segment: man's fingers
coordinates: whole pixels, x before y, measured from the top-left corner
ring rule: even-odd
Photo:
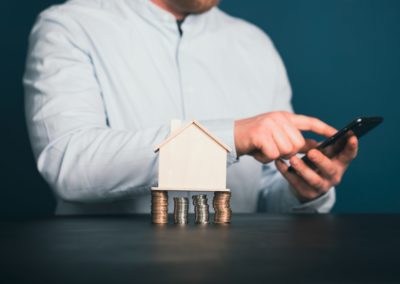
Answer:
[[[285,178],[291,186],[293,188],[293,192],[298,199],[302,202],[308,201],[317,198],[320,194],[318,191],[314,190],[308,185],[306,184],[302,178],[295,174],[288,171],[288,167],[284,161],[280,160],[276,160],[275,163],[277,168]]]
[[[257,152],[259,151],[255,152],[252,155],[256,160],[263,164],[266,164],[270,162],[271,160],[265,156],[262,152]]]
[[[297,129],[291,124],[284,124],[282,127],[283,129],[286,133],[291,141],[291,143],[293,146],[293,154],[298,153],[300,149],[302,149],[305,145],[305,140],[300,131]]]
[[[292,152],[285,156],[290,157],[298,152],[301,147],[303,147],[305,142],[303,137],[301,133],[292,123],[289,119],[286,113],[280,113],[280,115],[275,115],[277,116],[273,118],[277,126],[281,130],[285,133],[289,140],[290,145],[292,145]]]
[[[343,150],[339,153],[335,159],[345,164],[349,164],[357,155],[358,149],[358,141],[357,137],[353,135],[348,140]]]
[[[299,176],[302,177],[305,182],[315,189],[320,192],[325,192],[330,187],[327,181],[325,180],[318,174],[313,170],[306,165],[303,161],[296,156],[295,156],[290,159],[290,161],[291,165]]]
[[[280,127],[276,127],[272,133],[273,138],[279,150],[279,155],[280,157],[289,156],[295,154],[293,145],[288,135]]]
[[[279,150],[276,145],[275,142],[272,137],[268,135],[264,135],[263,137],[259,137],[260,140],[257,142],[257,146],[258,150],[252,153],[250,153],[255,159],[264,164],[277,159],[279,158],[280,154]]]
[[[317,147],[319,143],[316,140],[312,139],[305,139],[305,143],[303,147],[301,149],[300,147],[299,153],[306,153],[310,150]]]
[[[289,118],[296,128],[303,131],[311,131],[317,134],[327,137],[334,135],[337,131],[336,129],[320,120],[316,118],[303,115],[291,114],[290,113]]]
[[[322,176],[323,176],[332,181],[333,184],[336,185],[340,182],[339,178],[340,179],[337,167],[331,160],[319,151],[315,149],[312,149],[307,155],[307,156],[310,160],[318,169]]]

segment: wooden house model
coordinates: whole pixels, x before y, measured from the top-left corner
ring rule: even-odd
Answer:
[[[214,136],[198,122],[194,120],[182,127],[177,127],[176,120],[171,129],[171,134],[165,141],[155,148],[155,152],[159,152],[159,170],[158,187],[151,188],[154,190],[195,191],[229,191],[226,186],[227,153],[232,150]]]

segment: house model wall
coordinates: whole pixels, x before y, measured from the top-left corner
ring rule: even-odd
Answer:
[[[190,123],[172,132],[170,136],[154,150],[159,153],[159,185],[153,190],[171,190],[194,191],[229,191],[226,187],[227,152],[231,151],[229,147],[224,144],[215,137],[197,121],[191,121]]]

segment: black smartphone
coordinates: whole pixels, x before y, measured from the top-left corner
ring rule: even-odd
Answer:
[[[330,158],[332,158],[336,155],[341,152],[346,144],[349,137],[354,135],[358,138],[360,138],[383,122],[383,117],[360,117],[355,119],[346,126],[338,131],[338,132],[324,141],[315,148],[320,150],[323,154]],[[315,165],[309,160],[307,156],[305,156],[301,159],[311,168],[316,169]],[[294,168],[290,166],[288,170],[291,172],[295,172]]]

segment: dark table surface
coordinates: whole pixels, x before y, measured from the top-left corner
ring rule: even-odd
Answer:
[[[241,215],[235,214],[232,224],[199,226],[193,224],[183,227],[170,224],[165,226],[150,225],[150,216],[88,217],[58,217],[43,219],[18,219],[1,221],[0,241],[0,283],[125,283],[257,283],[400,283],[400,215]]]

